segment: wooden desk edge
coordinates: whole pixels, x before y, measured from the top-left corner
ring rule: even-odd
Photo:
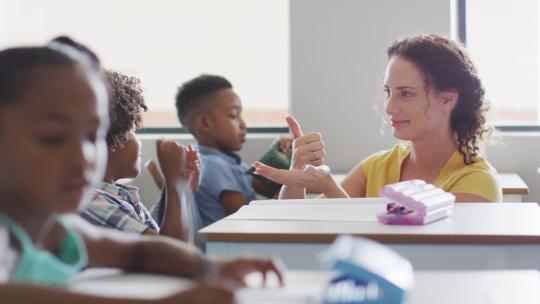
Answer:
[[[435,235],[403,234],[396,235],[388,234],[353,234],[353,235],[365,237],[382,243],[393,244],[476,244],[480,245],[487,244],[506,244],[510,245],[521,244],[536,244],[540,245],[540,236],[530,235],[443,235],[445,234]],[[247,243],[329,243],[333,242],[337,235],[335,233],[321,234],[289,233],[203,233],[203,235],[208,242],[219,242],[232,243],[230,242]]]
[[[528,188],[503,188],[503,195],[527,195],[529,192]]]

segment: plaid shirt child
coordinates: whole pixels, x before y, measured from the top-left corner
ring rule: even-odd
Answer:
[[[94,225],[105,227],[112,228],[126,232],[141,234],[149,228],[159,233],[159,227],[146,207],[141,203],[137,187],[118,184],[114,185],[109,183],[101,182],[95,190],[95,194],[94,198],[81,212],[81,216]]]

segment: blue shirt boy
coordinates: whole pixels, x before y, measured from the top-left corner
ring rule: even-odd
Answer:
[[[200,185],[195,195],[195,197],[204,227],[228,215],[227,209],[219,200],[220,196],[223,191],[241,192],[249,201],[256,200],[256,194],[252,185],[252,176],[244,173],[249,169],[248,165],[242,162],[240,157],[234,153],[226,153],[201,145],[197,145],[201,163]]]

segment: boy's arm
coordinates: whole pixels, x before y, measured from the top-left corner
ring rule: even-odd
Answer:
[[[165,181],[165,197],[163,217],[160,226],[160,234],[172,237],[181,240],[185,240],[181,219],[181,204],[176,183],[179,182],[182,176],[181,168],[182,164],[182,156],[183,152],[181,146],[174,142],[162,140],[157,140],[156,145],[156,150],[160,166],[163,172]]]
[[[279,193],[279,189],[277,190],[273,189],[262,182],[258,179],[254,177],[252,180],[252,185],[256,193],[260,194],[268,198],[273,198]]]
[[[249,203],[247,199],[241,192],[231,191],[222,191],[219,197],[219,200],[224,206],[227,210],[228,214],[231,214],[237,211],[243,206]]]
[[[206,160],[206,175],[203,171],[203,177],[201,180],[201,189],[199,190],[209,195],[213,201],[223,205],[229,215],[235,212],[243,206],[249,203],[249,199],[243,192],[243,186],[252,186],[249,181],[245,181],[245,172],[239,173],[244,169],[231,168],[231,166],[218,159],[213,159],[211,158]]]
[[[73,216],[72,221],[77,230],[81,233],[88,251],[89,263],[94,266],[110,267],[123,269],[127,271],[137,271],[179,275],[182,276],[193,277],[197,275],[199,270],[197,264],[201,255],[198,250],[182,242],[176,241],[172,238],[156,236],[142,236],[134,234],[123,233],[115,230],[92,226],[91,224],[85,222],[80,217]]]
[[[185,235],[183,234],[184,228],[181,221],[181,204],[176,187],[175,181],[167,180],[165,188],[165,198],[164,207],[163,218],[160,224],[160,232],[159,234],[171,237],[180,240],[185,240]]]
[[[195,247],[168,237],[156,236],[151,237],[125,233],[93,226],[74,214],[71,221],[84,238],[91,265],[118,268],[129,271],[157,273],[203,279],[214,276],[230,279],[240,284],[244,284],[244,276],[252,272],[260,272],[264,276],[269,272],[274,272],[282,283],[282,277],[279,263],[269,259],[259,259],[211,260],[207,258]]]
[[[172,141],[158,140],[156,144],[156,148],[160,166],[163,171],[166,185],[165,190],[165,200],[163,218],[160,224],[160,234],[172,237],[179,240],[187,240],[187,230],[186,223],[182,223],[182,212],[188,212],[181,207],[188,202],[181,202],[180,197],[178,183],[182,182],[189,183],[194,187],[191,191],[195,192],[198,185],[198,178],[199,170],[197,153],[191,146],[185,147]]]

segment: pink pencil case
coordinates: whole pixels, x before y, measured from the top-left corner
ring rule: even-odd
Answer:
[[[377,215],[379,222],[392,225],[423,225],[446,217],[452,214],[453,207],[455,200],[455,196],[431,184],[428,184],[421,180],[416,179],[388,185],[382,188],[380,195],[388,198],[391,202],[387,204],[387,211]]]

